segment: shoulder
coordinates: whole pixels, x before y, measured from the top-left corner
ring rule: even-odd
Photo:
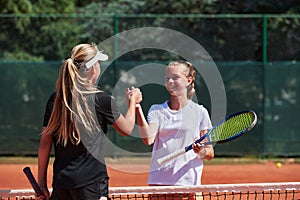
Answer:
[[[155,111],[166,109],[168,107],[167,102],[166,100],[164,103],[159,104],[155,104],[151,105],[151,108],[150,106],[149,113],[150,111],[154,111],[157,110]]]
[[[95,106],[97,110],[103,112],[101,111],[112,112],[119,112],[118,108],[117,103],[114,97],[110,95],[105,92],[102,91],[95,94]]]
[[[95,94],[96,98],[112,98],[112,96],[107,93],[103,91],[100,91]]]
[[[203,113],[208,113],[208,111],[203,105],[193,102],[195,101],[189,100],[189,104],[188,104],[190,108],[190,109]]]
[[[102,92],[97,92],[95,95],[95,99],[96,103],[103,102],[108,102],[108,101],[110,102],[115,100],[113,96],[110,95],[105,92],[101,91]]]
[[[48,101],[49,101],[53,100],[54,101],[56,97],[56,91],[53,91],[50,96]]]
[[[53,105],[55,101],[56,95],[56,91],[52,92],[47,101],[47,107],[50,107],[48,106],[53,107]]]

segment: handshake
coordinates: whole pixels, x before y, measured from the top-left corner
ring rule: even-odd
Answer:
[[[136,106],[136,107],[140,107],[140,102],[143,100],[142,93],[139,88],[134,88],[136,87],[132,86],[131,87],[126,89],[125,92],[126,101],[128,105],[129,105],[131,101],[135,102]]]

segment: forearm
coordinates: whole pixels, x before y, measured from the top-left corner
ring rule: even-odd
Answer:
[[[139,133],[142,140],[146,145],[150,145],[153,144],[154,140],[154,138],[153,133],[151,136],[151,130],[149,125],[144,116],[143,111],[140,105],[136,107],[136,112],[138,128]]]
[[[129,104],[127,112],[125,115],[126,123],[127,125],[122,127],[125,127],[125,129],[123,129],[123,131],[126,135],[130,135],[133,130],[135,123],[135,114],[136,114],[135,110],[136,102],[134,101],[130,101]]]
[[[198,155],[202,158],[208,160],[212,160],[210,159],[214,158],[214,150],[212,145],[207,145],[202,147],[197,145],[194,145],[199,147],[200,147],[200,151],[199,149],[197,150],[194,149],[195,152],[199,154]],[[202,130],[200,133],[200,137],[201,137],[206,134],[209,130]],[[207,141],[206,137],[202,142],[207,142]],[[197,152],[198,151],[200,152]]]
[[[132,132],[133,129],[135,124],[136,106],[136,102],[131,100],[129,103],[128,109],[126,114],[125,117],[128,122],[128,126],[129,126]]]
[[[214,157],[214,150],[211,146],[211,150],[210,148],[209,151],[205,157],[204,158],[204,159],[209,160],[213,159]]]
[[[41,187],[47,187],[47,172],[49,161],[49,157],[52,145],[52,141],[49,141],[49,136],[42,136],[38,152],[38,182]]]
[[[126,101],[128,104],[128,109],[124,117],[122,114],[115,122],[113,125],[113,126],[120,134],[125,136],[130,135],[133,129],[134,129],[136,116],[136,105],[140,102],[142,101],[142,95],[139,89],[133,89],[135,88],[129,89],[129,87],[126,91]]]
[[[38,182],[41,187],[47,187],[47,172],[49,160],[49,158],[44,158],[46,157],[41,155],[45,153],[43,153],[39,151],[38,166]]]
[[[206,146],[205,146],[200,150],[199,155],[200,157],[207,160],[212,160],[210,159],[214,158],[214,150],[212,145],[208,145]]]
[[[120,115],[120,117],[114,122],[112,126],[118,131],[121,135],[126,136],[130,135],[134,127],[135,123],[135,104],[137,104],[133,101],[130,101],[128,107],[128,109],[125,115]]]

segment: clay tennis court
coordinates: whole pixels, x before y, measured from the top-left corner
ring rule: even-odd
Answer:
[[[292,160],[283,160],[280,168],[276,165],[277,161],[265,161],[253,162],[231,159],[227,162],[223,163],[210,162],[212,163],[205,163],[202,180],[202,184],[219,184],[242,183],[290,182],[296,182],[300,181],[300,164]],[[140,159],[142,158],[138,158],[136,159],[108,159],[107,162],[110,179],[110,187],[119,186],[143,186],[147,185],[147,179],[149,167],[149,158]],[[26,166],[30,166],[36,176],[37,170],[36,159],[28,161],[29,164],[26,163],[26,158],[24,158],[20,161],[13,163],[13,158],[8,161],[1,161],[0,168],[0,189],[21,189],[30,188],[30,185],[21,170]],[[51,186],[52,165],[49,165],[48,182]]]

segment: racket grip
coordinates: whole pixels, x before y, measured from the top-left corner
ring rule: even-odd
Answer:
[[[181,155],[187,152],[186,151],[185,149],[181,149],[183,150],[179,150],[172,153],[168,155],[157,160],[158,164],[161,165]]]
[[[23,170],[23,171],[31,185],[37,195],[43,195],[43,193],[35,178],[32,173],[30,167],[25,167]]]
[[[192,150],[193,146],[193,144],[201,143],[201,141],[205,139],[210,133],[209,131],[208,133],[207,133],[202,136],[192,144],[186,147],[185,148],[185,152],[186,152],[190,150]]]

